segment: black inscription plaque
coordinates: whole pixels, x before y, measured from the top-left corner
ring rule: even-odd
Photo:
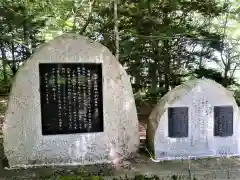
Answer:
[[[188,107],[171,107],[169,108],[168,109],[168,123],[169,137],[175,138],[188,137]]]
[[[214,136],[218,136],[222,137],[231,136],[233,135],[233,107],[231,106],[215,106],[214,109]]]
[[[103,132],[103,117],[102,72],[102,64],[88,63],[39,63],[40,85],[41,108],[42,128],[42,134],[44,135],[65,134],[99,132]]]

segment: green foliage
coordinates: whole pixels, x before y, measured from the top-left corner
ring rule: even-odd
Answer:
[[[12,74],[10,69],[7,69],[5,73],[6,73],[6,77],[4,75],[3,72],[4,71],[0,69],[0,95],[7,95],[10,90],[12,81]],[[8,79],[4,79],[6,78],[7,78]]]
[[[201,68],[194,70],[194,74],[195,73],[197,78],[201,78],[203,77],[214,80],[215,81],[220,84],[221,84],[226,87],[229,87],[231,85],[237,85],[237,83],[235,79],[236,78],[223,77],[221,72],[218,71],[214,69],[209,69],[201,67]]]
[[[234,96],[236,101],[239,107],[240,105],[240,89],[238,86],[238,89],[234,91]]]
[[[120,3],[119,8],[120,24],[119,28],[122,35],[120,41],[120,62],[127,65],[127,72],[136,80],[133,83],[135,93],[144,87],[148,89],[152,89],[156,90],[159,87],[164,87],[166,92],[172,87],[180,84],[183,79],[178,79],[176,83],[176,78],[185,73],[182,67],[189,70],[193,69],[193,65],[197,63],[199,59],[203,57],[210,60],[214,58],[213,51],[221,51],[222,46],[221,41],[222,35],[217,32],[210,31],[209,22],[213,18],[226,12],[226,6],[222,6],[216,1],[210,1],[150,1],[141,1],[138,3]],[[99,32],[112,33],[114,23],[111,15],[108,14],[113,10],[108,7],[99,9],[102,20],[102,24],[95,30]],[[103,35],[105,37],[100,42],[107,46],[113,52],[115,53],[114,40],[111,36]],[[202,46],[201,50],[189,50],[189,46]],[[190,14],[195,12],[195,15]]]
[[[218,19],[225,19],[227,12],[231,10],[231,19],[236,19],[239,11],[237,6],[237,2],[226,3],[215,0],[192,1],[186,0],[176,1],[172,0],[130,1],[124,0],[118,2],[118,10],[120,41],[120,63],[126,67],[127,73],[131,76],[131,80],[134,93],[145,92],[135,100],[151,101],[154,103],[170,89],[180,84],[192,75],[199,77],[207,77],[213,79],[227,87],[237,83],[233,76],[228,74],[231,70],[240,66],[238,53],[233,53],[238,47],[227,46],[223,38],[226,38],[225,29],[221,28],[227,24]],[[0,31],[1,35],[0,40],[0,57],[3,63],[3,81],[0,81],[1,84],[0,91],[7,91],[9,84],[11,84],[11,78],[8,78],[8,70],[11,69],[11,74],[15,75],[22,62],[29,58],[38,46],[60,34],[67,32],[72,32],[85,35],[107,46],[111,52],[115,53],[115,44],[113,8],[113,2],[105,1],[79,1],[71,0],[51,1],[47,0],[41,1],[36,1],[24,0],[16,1],[2,0],[0,3],[0,20],[1,24]],[[220,62],[223,61],[221,72],[214,72],[208,68],[200,69],[207,66],[207,62]],[[221,53],[221,57],[216,55],[217,52]],[[229,56],[230,51],[233,55]],[[216,24],[215,21],[220,23]]]
[[[87,177],[77,176],[63,176],[58,179],[60,180],[103,180],[103,178],[99,176],[91,176]]]

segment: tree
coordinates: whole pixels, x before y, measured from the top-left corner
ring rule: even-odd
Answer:
[[[120,20],[119,24],[120,40],[120,62],[127,66],[127,72],[131,75],[133,85],[137,91],[143,87],[148,88],[152,91],[156,90],[160,87],[164,87],[166,92],[171,88],[181,83],[189,69],[194,69],[197,60],[203,57],[210,60],[214,50],[221,45],[219,41],[221,34],[210,32],[209,21],[225,12],[224,6],[220,7],[216,1],[204,1],[200,2],[196,1],[152,1],[142,1],[130,3],[129,1],[122,1],[119,5],[118,9]],[[95,29],[101,37],[100,42],[107,46],[113,52],[115,52],[114,39],[112,35],[114,27],[113,19],[113,5],[111,4],[107,7],[100,6],[95,17],[95,21],[100,25]],[[192,50],[193,46],[201,47],[205,50],[198,54],[196,50]],[[211,39],[211,41],[207,41],[204,39]],[[202,21],[198,22],[200,18]]]

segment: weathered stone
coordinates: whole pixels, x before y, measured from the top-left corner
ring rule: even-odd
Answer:
[[[5,154],[9,162],[10,167],[53,165],[72,165],[79,164],[84,165],[88,164],[117,162],[122,158],[127,158],[130,153],[138,151],[139,141],[138,122],[134,98],[129,78],[124,69],[108,49],[100,44],[83,37],[70,34],[65,34],[43,45],[19,70],[13,83],[7,109],[5,122],[3,128]],[[54,135],[42,136],[41,114],[39,86],[39,63],[102,63],[103,85],[103,100],[104,132],[75,134]],[[51,113],[51,108],[48,112]]]
[[[186,159],[194,157],[225,156],[234,156],[240,154],[240,140],[239,131],[240,127],[239,120],[239,109],[231,92],[227,90],[222,86],[214,81],[203,78],[201,79],[197,79],[191,80],[169,91],[158,103],[150,115],[147,131],[148,145],[154,153],[155,161],[177,159]],[[189,118],[185,121],[187,126],[187,131],[185,135],[182,134],[181,137],[171,137],[169,134],[169,129],[170,125],[168,110],[173,107],[187,107],[189,112],[185,115]],[[232,108],[233,110],[233,119],[231,113],[225,114],[223,115],[228,118],[225,123],[234,122],[227,125],[229,134],[219,135],[215,135],[215,127],[214,123],[217,118],[214,118],[214,114],[218,113],[214,110],[218,106]],[[222,132],[225,127],[221,127],[220,129]],[[180,128],[179,131],[183,130],[179,127],[172,127],[174,128]],[[233,126],[233,134],[230,133]],[[178,119],[180,122],[180,115]]]

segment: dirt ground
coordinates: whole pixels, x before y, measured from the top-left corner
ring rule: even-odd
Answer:
[[[83,169],[87,171],[90,171],[96,174],[104,175],[106,179],[113,179],[114,177],[125,176],[132,177],[139,174],[146,175],[156,175],[164,178],[165,179],[170,179],[174,175],[184,176],[187,180],[191,175],[192,178],[194,177],[198,180],[217,179],[221,180],[226,179],[240,179],[240,158],[211,158],[198,160],[184,161],[179,160],[177,161],[168,161],[156,163],[151,160],[146,152],[143,147],[136,158],[125,161],[113,168],[109,166],[99,166],[99,165],[84,167],[52,167],[46,168],[46,167],[30,169],[11,170],[7,170],[3,168],[4,164],[4,156],[2,142],[2,136],[1,129],[4,118],[4,113],[6,108],[7,102],[7,97],[0,97],[0,180],[7,179],[58,179],[59,176],[65,174],[70,175],[74,175],[81,174]],[[143,140],[145,137],[145,125],[142,120],[139,127],[140,131],[140,134]],[[49,178],[54,176],[56,178]]]

